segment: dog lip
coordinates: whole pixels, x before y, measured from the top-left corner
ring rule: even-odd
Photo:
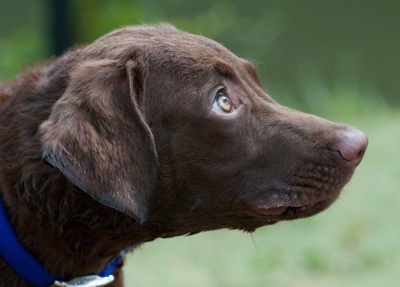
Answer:
[[[283,207],[271,207],[273,208],[258,207],[259,214],[260,213],[264,215],[274,216],[283,214],[289,207],[285,206],[281,206]]]
[[[302,204],[296,204],[290,205],[290,204],[282,206],[272,207],[268,205],[262,205],[257,207],[257,211],[260,215],[265,216],[270,216],[274,218],[277,217],[284,217],[286,218],[289,213],[295,215],[289,216],[293,219],[303,217],[303,214],[306,214],[311,211],[316,207],[320,205],[324,205],[331,200],[321,200]],[[314,212],[311,213],[314,214]]]

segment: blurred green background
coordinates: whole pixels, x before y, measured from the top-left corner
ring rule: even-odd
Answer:
[[[261,79],[269,94],[282,104],[334,120],[348,123],[366,131],[371,141],[364,160],[340,198],[329,210],[312,218],[263,228],[251,235],[235,231],[215,231],[188,237],[160,240],[144,245],[131,256],[126,271],[128,286],[319,286],[399,286],[400,274],[400,232],[397,228],[400,222],[400,158],[398,154],[400,143],[400,87],[399,83],[400,65],[400,1],[288,0],[247,1],[243,0],[172,0],[166,1],[144,0],[140,1],[70,0],[61,10],[67,13],[66,31],[57,35],[68,44],[86,44],[113,29],[123,26],[146,23],[169,22],[181,29],[215,39],[240,56],[252,61],[257,67]],[[51,26],[55,19],[49,0],[0,0],[0,80],[10,79],[24,68],[55,53]]]

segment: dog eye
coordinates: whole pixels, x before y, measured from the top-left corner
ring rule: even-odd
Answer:
[[[225,113],[229,113],[232,111],[233,107],[231,100],[226,96],[223,92],[219,91],[216,96],[213,106],[216,109],[220,111]]]

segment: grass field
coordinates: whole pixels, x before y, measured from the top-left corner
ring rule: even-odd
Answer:
[[[283,286],[299,287],[362,286],[399,286],[400,274],[400,157],[398,151],[400,144],[400,113],[372,113],[354,120],[350,119],[345,121],[367,132],[370,142],[365,158],[350,184],[346,186],[340,198],[330,209],[315,217],[292,222],[283,222],[273,226],[261,228],[252,235],[236,231],[219,231],[205,233],[193,236],[159,240],[146,244],[135,252],[129,259],[126,274],[128,286],[155,287],[173,287],[270,286],[278,287]]]

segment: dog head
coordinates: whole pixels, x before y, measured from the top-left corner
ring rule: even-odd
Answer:
[[[233,228],[251,231],[258,227],[279,221],[310,216],[324,210],[335,200],[361,160],[367,145],[367,137],[361,132],[348,126],[332,122],[280,106],[265,93],[260,84],[255,68],[248,62],[237,57],[221,45],[206,38],[185,33],[167,25],[147,27],[134,27],[122,29],[105,36],[79,52],[80,63],[73,68],[65,92],[55,105],[49,118],[41,127],[43,154],[45,160],[59,169],[69,180],[100,202],[130,215],[142,223],[161,228],[166,236],[222,228]]]

